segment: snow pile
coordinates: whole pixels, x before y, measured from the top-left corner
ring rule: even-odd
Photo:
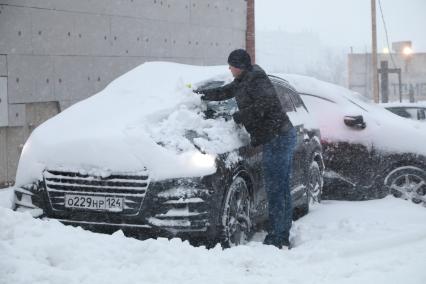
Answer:
[[[53,220],[46,221],[35,219],[28,215],[0,207],[0,283],[91,283],[198,283],[243,283],[321,283],[424,284],[426,279],[424,267],[426,256],[426,209],[389,196],[382,200],[359,202],[345,202],[329,201],[316,206],[311,213],[294,224],[292,234],[295,248],[287,252],[259,243],[264,234],[256,234],[256,239],[247,245],[225,250],[218,247],[211,250],[192,247],[187,243],[176,239],[169,241],[165,239],[141,241],[124,237],[120,231],[112,235],[102,235],[63,225]]]
[[[344,141],[363,144],[369,148],[374,147],[383,151],[392,152],[406,152],[426,155],[426,149],[424,146],[426,142],[426,125],[420,122],[403,118],[396,115],[390,112],[379,105],[373,104],[360,95],[343,87],[328,83],[309,77],[297,75],[284,75],[279,75],[287,80],[296,88],[298,92],[316,95],[334,102],[333,103],[310,96],[302,95],[302,98],[310,111],[316,119],[320,127],[322,139],[333,141]],[[362,115],[367,126],[365,129],[361,130],[348,127],[344,124],[344,116],[357,116]]]
[[[212,78],[228,81],[232,79],[226,66],[202,67],[160,62],[152,62],[143,64],[112,82],[105,90],[71,107],[43,124],[35,130],[25,145],[19,165],[17,177],[17,186],[30,183],[39,178],[45,168],[76,170],[81,171],[96,171],[103,176],[115,172],[135,172],[148,170],[152,179],[159,179],[207,175],[215,172],[214,155],[238,148],[241,144],[238,135],[239,131],[234,122],[222,119],[206,120],[203,114],[204,107],[199,95],[194,94],[191,88],[196,87],[196,83]],[[189,129],[197,135],[192,142],[185,136]],[[202,154],[198,149],[212,154],[212,156]]]

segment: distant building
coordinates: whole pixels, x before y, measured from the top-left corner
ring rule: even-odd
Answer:
[[[100,91],[114,78],[144,62],[160,60],[199,65],[226,64],[226,57],[233,48],[246,48],[254,55],[254,0],[229,0],[201,1],[179,0],[119,0],[115,1],[95,0],[90,1],[84,0],[61,1],[47,0],[30,1],[18,0],[0,0],[0,187],[12,184],[14,180],[21,149],[32,130],[43,122],[76,102]]]
[[[380,68],[381,61],[387,61],[390,69],[394,69],[401,68],[402,83],[401,87],[402,93],[402,99],[408,101],[410,90],[413,94],[416,101],[422,100],[426,100],[426,53],[405,53],[399,46],[394,44],[394,48],[395,52],[391,54],[387,53],[378,54],[378,68]],[[348,82],[349,88],[362,94],[371,99],[372,99],[372,78],[371,65],[372,55],[367,54],[348,54]],[[389,101],[399,101],[399,83],[397,74],[389,74]]]

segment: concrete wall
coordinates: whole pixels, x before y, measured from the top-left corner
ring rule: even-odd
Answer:
[[[380,69],[380,62],[384,60],[388,61],[389,68],[401,68],[402,76],[402,88],[403,100],[409,100],[408,94],[411,88],[413,89],[415,100],[426,100],[426,53],[418,53],[416,54],[412,54],[411,57],[405,57],[399,54],[392,54],[393,61],[389,54],[379,54],[378,61],[379,67]],[[371,54],[350,54],[348,58],[349,82],[349,88],[358,92],[372,99],[371,61],[372,63]],[[389,101],[399,101],[399,91],[398,74],[389,74]]]
[[[0,0],[0,186],[13,182],[15,176],[17,163],[22,145],[35,127],[50,117],[74,103],[103,89],[108,83],[119,75],[146,61],[163,60],[199,65],[225,64],[228,53],[235,48],[244,48],[246,43],[247,4],[246,0],[60,0]],[[2,89],[2,84],[8,86]]]

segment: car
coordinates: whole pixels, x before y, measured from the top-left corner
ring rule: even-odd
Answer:
[[[426,122],[426,102],[408,103],[403,102],[397,103],[398,102],[394,102],[390,103],[382,103],[381,106],[382,106],[393,113],[402,117],[420,121],[425,122]]]
[[[323,199],[363,200],[383,197],[392,194],[397,197],[407,199],[419,204],[426,205],[426,147],[426,129],[424,124],[397,116],[378,105],[372,103],[359,94],[342,87],[307,77],[294,75],[283,75],[298,91],[310,111],[317,119],[321,133],[325,167],[323,195]]]
[[[222,102],[203,103],[191,89],[219,86],[232,80],[225,67],[200,67],[160,62],[151,62],[143,64],[112,82],[104,91],[71,107],[37,128],[25,144],[19,164],[15,188],[14,210],[30,212],[33,216],[59,220],[63,223],[102,232],[113,232],[120,229],[141,238],[156,237],[178,237],[202,244],[232,246],[247,242],[257,226],[263,226],[267,220],[267,201],[263,181],[262,146],[250,147],[247,132],[235,124],[230,118],[236,107],[235,99]],[[293,87],[282,78],[270,76],[281,102],[297,130],[297,139],[291,181],[291,190],[296,218],[306,214],[311,202],[321,200],[323,165],[320,133],[302,100]]]

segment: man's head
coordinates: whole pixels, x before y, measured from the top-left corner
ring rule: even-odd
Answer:
[[[248,70],[252,67],[250,55],[244,50],[242,49],[239,49],[232,51],[229,56],[228,59],[229,68],[232,74],[235,78],[239,77],[244,70]]]

